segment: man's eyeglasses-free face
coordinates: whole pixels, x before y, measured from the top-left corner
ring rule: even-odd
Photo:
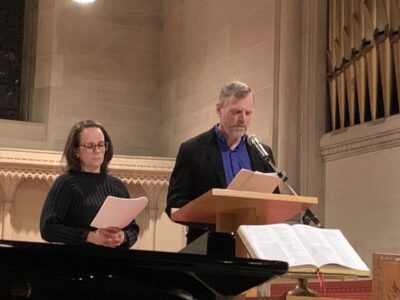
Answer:
[[[108,150],[108,142],[101,142],[97,144],[92,143],[82,144],[79,145],[79,147],[84,147],[86,151],[87,152],[92,153],[96,151],[96,148],[98,148],[99,152],[104,152]]]

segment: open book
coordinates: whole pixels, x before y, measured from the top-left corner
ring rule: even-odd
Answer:
[[[280,180],[276,173],[265,173],[243,169],[241,169],[237,175],[236,175],[228,186],[227,189],[242,191],[258,192],[265,193],[272,193],[279,184]]]
[[[370,275],[369,269],[349,243],[340,230],[319,228],[300,224],[293,225],[283,224],[272,224],[270,225],[241,225],[238,229],[238,234],[252,257],[262,259],[286,261],[289,265],[289,272],[312,273],[318,272],[328,274],[366,276]]]
[[[93,220],[91,226],[95,228],[101,228],[116,227],[121,229],[129,225],[136,217],[145,207],[147,205],[148,201],[147,197],[131,198],[121,198],[112,196],[108,196],[101,207],[99,211]]]

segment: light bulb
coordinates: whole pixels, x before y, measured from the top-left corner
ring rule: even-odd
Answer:
[[[72,0],[75,2],[82,4],[87,4],[95,2],[95,0]]]

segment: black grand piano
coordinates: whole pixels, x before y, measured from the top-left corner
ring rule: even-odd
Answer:
[[[286,262],[238,258],[227,255],[208,255],[185,253],[176,253],[136,250],[110,249],[93,246],[80,246],[0,240],[0,299],[163,299],[228,299],[287,271],[288,266]]]

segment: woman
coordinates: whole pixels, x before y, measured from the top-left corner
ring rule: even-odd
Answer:
[[[40,227],[41,235],[44,240],[51,242],[58,242],[72,244],[83,244],[88,243],[112,248],[119,247],[131,247],[138,239],[139,228],[134,221],[129,225],[121,230],[117,228],[96,229],[89,226],[96,215],[107,196],[112,195],[117,197],[130,198],[128,190],[120,180],[107,174],[108,170],[108,165],[113,155],[113,147],[110,137],[102,125],[94,121],[88,120],[75,124],[70,131],[63,153],[67,163],[66,172],[58,177],[49,191],[41,214]]]

